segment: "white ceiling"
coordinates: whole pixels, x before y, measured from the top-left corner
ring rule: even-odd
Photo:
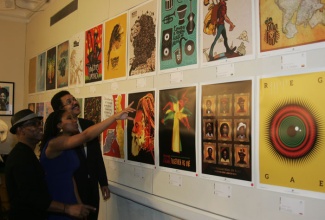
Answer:
[[[29,22],[33,14],[34,14],[43,10],[44,10],[44,5],[50,0],[0,0],[0,19],[5,19],[9,20],[25,22]]]

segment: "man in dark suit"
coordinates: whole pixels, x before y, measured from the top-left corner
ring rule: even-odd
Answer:
[[[98,138],[96,138],[80,147],[75,149],[80,161],[80,166],[74,175],[80,197],[83,203],[91,205],[97,208],[97,213],[90,213],[87,219],[90,220],[97,220],[98,216],[99,204],[99,194],[98,183],[101,189],[102,195],[105,200],[110,197],[110,191],[108,187],[108,182],[107,178],[106,171]],[[80,131],[84,130],[90,126],[94,124],[94,122],[81,118],[77,118],[81,111],[78,101],[67,91],[60,91],[53,96],[51,103],[53,110],[64,109],[71,112],[73,116],[78,119],[78,125]]]

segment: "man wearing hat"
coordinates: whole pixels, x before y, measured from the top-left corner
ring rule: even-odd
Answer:
[[[82,218],[88,215],[90,210],[92,211],[96,210],[91,206],[79,204],[71,205],[60,203],[61,202],[52,201],[48,192],[46,183],[44,178],[45,174],[34,152],[36,146],[42,138],[43,134],[43,117],[37,115],[28,109],[25,109],[15,113],[11,119],[12,126],[9,131],[17,136],[18,142],[9,155],[7,159],[5,168],[6,184],[10,204],[9,219],[27,219],[40,220],[46,219],[47,211],[52,212],[56,212],[73,216],[78,218]]]

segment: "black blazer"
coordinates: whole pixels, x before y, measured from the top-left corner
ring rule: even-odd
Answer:
[[[106,171],[99,142],[99,138],[96,138],[87,143],[87,157],[85,156],[84,149],[84,145],[75,149],[77,153],[80,161],[80,166],[74,175],[80,197],[83,202],[86,202],[85,196],[95,189],[89,189],[89,184],[91,184],[91,187],[96,187],[98,192],[98,182],[100,186],[108,186],[108,183]],[[80,118],[78,119],[79,123],[83,131],[90,126],[95,125],[92,121]],[[88,177],[89,174],[89,179]]]

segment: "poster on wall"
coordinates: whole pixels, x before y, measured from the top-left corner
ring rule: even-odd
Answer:
[[[57,88],[61,88],[69,86],[68,85],[69,60],[68,58],[69,52],[69,41],[65,41],[57,46],[57,72],[56,77],[57,75]]]
[[[47,51],[46,60],[46,90],[51,90],[55,89],[56,85],[55,86],[56,80],[56,47],[53,47]]]
[[[92,121],[96,124],[100,122],[101,122],[101,96],[96,96],[98,97],[89,97],[84,99],[84,118]]]
[[[35,113],[39,116],[45,117],[44,116],[44,103],[42,102],[38,103],[36,103],[36,112]]]
[[[37,59],[36,57],[32,57],[34,58],[30,59],[29,64],[29,93],[35,93],[36,89],[36,65]]]
[[[36,92],[40,92],[45,91],[45,80],[46,62],[46,53],[44,52],[39,55],[38,54],[36,69]]]
[[[45,102],[44,105],[44,116],[43,121],[45,122],[47,117],[50,116],[48,115],[54,111],[51,105],[51,102]]]
[[[14,86],[14,82],[1,82],[0,80],[0,115],[5,116],[12,116],[14,113],[14,99],[15,101],[14,93],[15,89]]]
[[[128,94],[128,105],[134,102],[132,106],[137,111],[128,115],[134,118],[134,120],[127,120],[127,160],[132,161],[153,165],[155,164],[154,144],[155,130],[155,91],[147,91],[143,92],[133,93]]]
[[[294,75],[265,78],[260,79],[260,120],[259,125],[260,129],[259,142],[259,181],[266,187],[276,186],[307,191],[319,192],[324,193],[325,189],[323,185],[325,178],[324,173],[320,165],[324,163],[325,151],[324,142],[325,138],[324,133],[325,118],[324,105],[325,100],[324,93],[324,81],[325,71]]]
[[[127,34],[128,36],[127,27],[127,13],[123,14],[105,22],[105,38],[104,43],[105,41],[104,56],[104,80],[107,80],[119,78],[126,77],[126,64],[127,56],[126,52],[127,46]]]
[[[211,65],[215,65],[219,63],[231,62],[235,62],[254,58],[254,46],[253,23],[253,0],[240,0],[232,1],[222,0],[218,1],[208,0],[201,0],[201,19],[200,23],[202,28],[199,33],[201,37],[201,49],[200,53],[201,57],[201,63],[206,66]]]
[[[84,66],[85,36],[83,32],[77,34],[70,38],[69,43],[69,86],[78,86],[83,84],[84,80]]]
[[[187,171],[196,172],[196,137],[195,133],[196,129],[196,86],[192,86],[188,87],[160,90],[159,93],[159,166],[164,167]]]
[[[277,1],[259,0],[259,19],[260,51],[261,55],[279,54],[285,52],[292,52],[292,47],[300,47],[305,50],[319,48],[324,46],[325,36],[325,28],[324,24],[325,16],[324,10],[325,4],[325,0],[315,0],[313,1],[309,0],[295,1],[285,0]]]
[[[128,47],[128,70],[129,76],[137,77],[145,75],[154,74],[156,70],[156,65],[157,25],[157,1],[150,0],[146,3],[139,6],[129,11],[129,22],[128,26],[129,30]]]
[[[84,70],[85,68],[84,74],[85,72],[85,83],[90,83],[97,82],[102,80],[102,57],[103,35],[103,25],[101,24],[99,25],[86,31],[85,34],[85,54],[84,52],[85,60],[85,65]]]
[[[252,136],[251,132],[252,124],[252,80],[239,81],[215,84],[202,85],[201,110],[201,132],[202,174],[212,175],[217,177],[230,178],[238,180],[252,181]]]
[[[123,159],[125,158],[124,151],[124,138],[125,124],[125,120],[118,120],[111,124],[103,133],[102,145],[103,147],[103,155]],[[103,96],[102,99],[103,120],[107,119],[114,114],[122,111],[125,107],[125,94],[120,94],[118,95]]]
[[[182,67],[197,64],[197,32],[198,22],[197,24],[198,14],[198,6],[196,0],[183,1],[165,0],[161,0],[160,34],[160,45],[159,49],[160,65],[160,71],[164,70]]]

